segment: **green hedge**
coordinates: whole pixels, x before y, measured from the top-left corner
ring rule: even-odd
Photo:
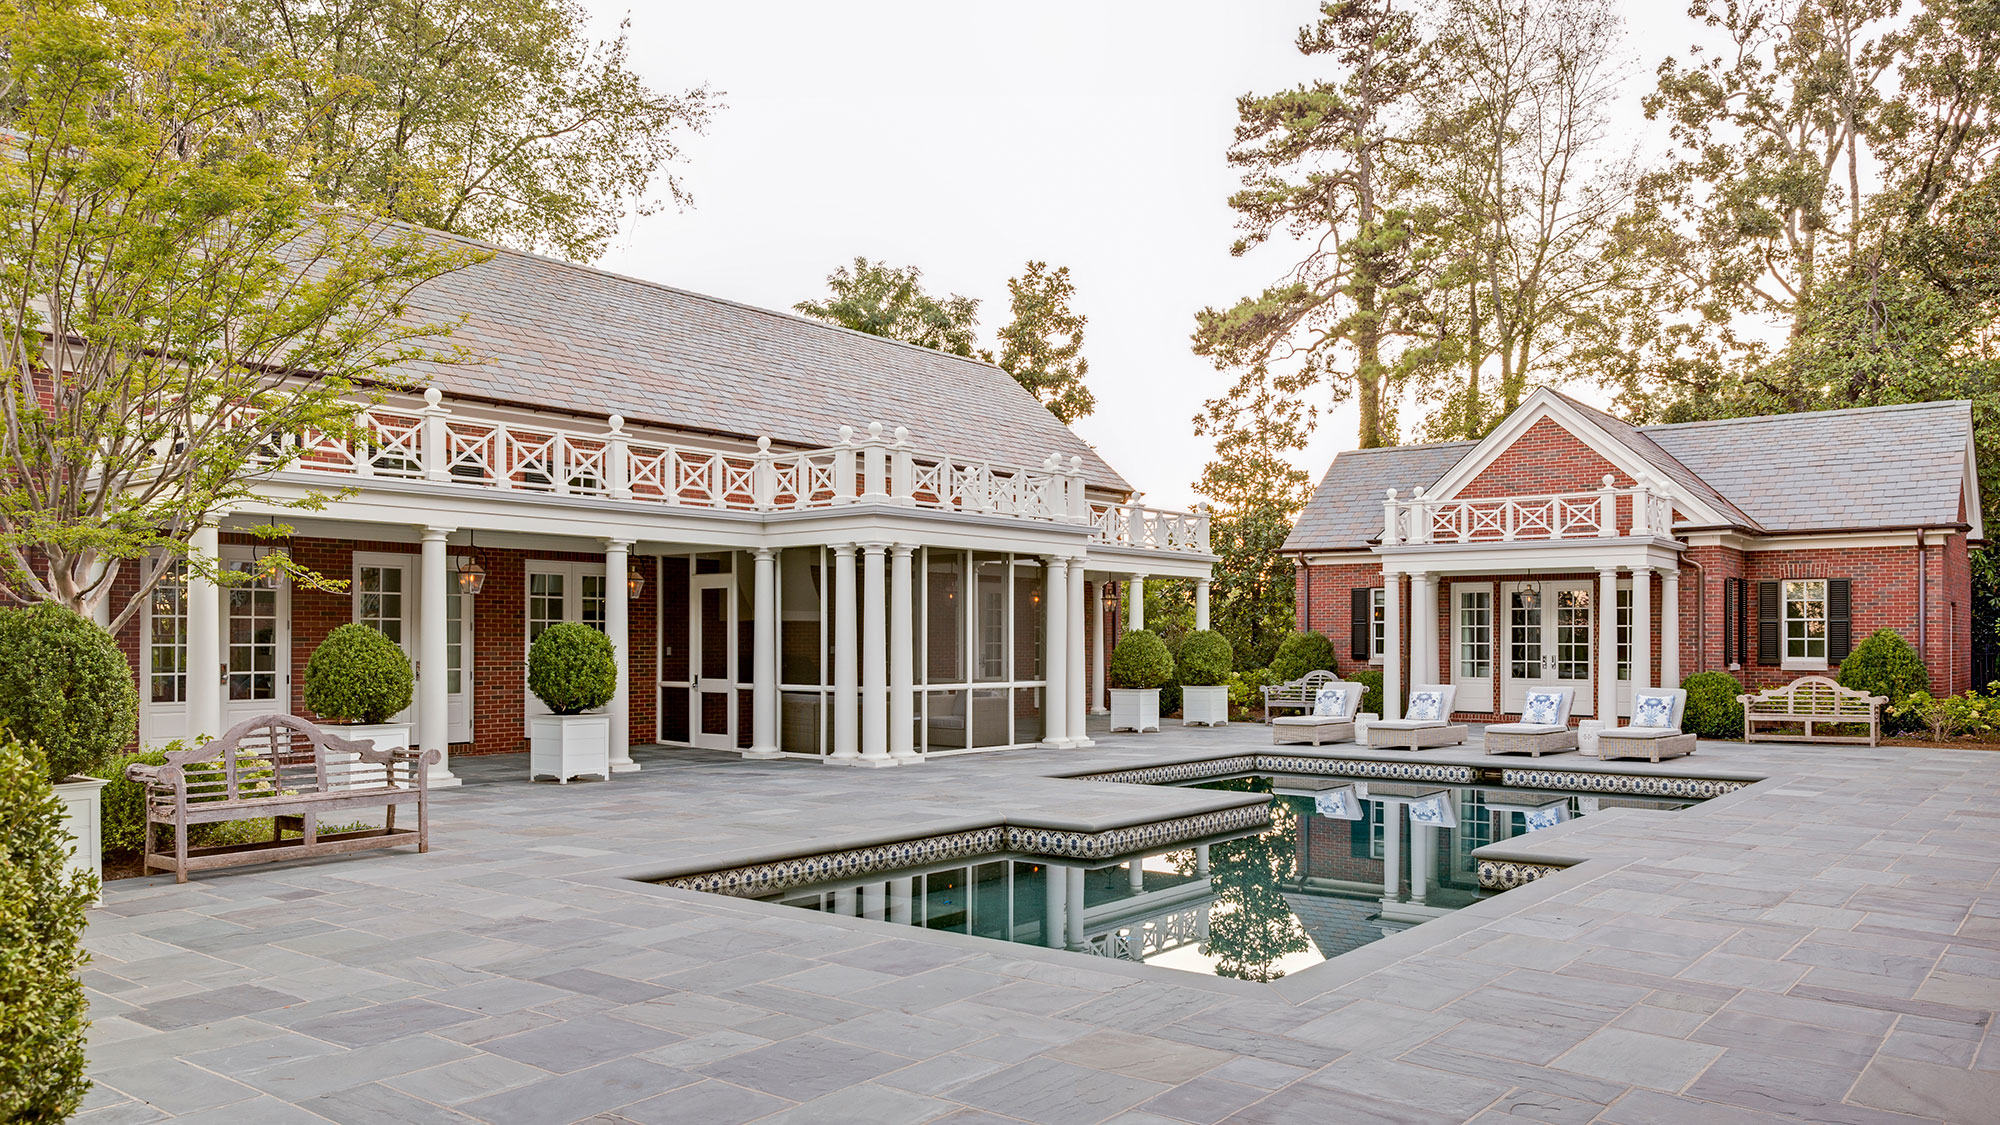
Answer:
[[[1363,700],[1356,713],[1371,713],[1379,716],[1383,714],[1383,674],[1379,669],[1367,668],[1345,677],[1347,681],[1362,684],[1365,689]]]
[[[1736,698],[1744,693],[1742,685],[1729,672],[1709,671],[1687,676],[1682,685],[1687,693],[1682,729],[1699,737],[1711,739],[1741,739],[1744,728],[1744,707]]]
[[[1214,686],[1227,684],[1232,670],[1234,653],[1229,641],[1221,634],[1212,630],[1192,631],[1183,639],[1178,656],[1178,683],[1183,686]]]
[[[400,647],[374,628],[357,622],[334,628],[310,656],[304,671],[303,700],[305,707],[327,723],[383,723],[410,706],[413,696],[414,680],[410,661]]]
[[[607,635],[587,625],[571,622],[549,626],[532,644],[529,655],[528,688],[557,715],[576,715],[608,703],[615,694],[617,683],[616,656]]]
[[[1141,630],[1127,633],[1114,648],[1109,658],[1108,671],[1113,687],[1124,689],[1157,689],[1173,683],[1175,674],[1175,662],[1164,641],[1152,631]]]
[[[1886,697],[1885,724],[1899,731],[1920,729],[1924,724],[1903,706],[1914,693],[1928,691],[1930,686],[1927,669],[1913,646],[1896,630],[1881,629],[1863,639],[1841,663],[1837,678],[1842,686]]]
[[[12,738],[0,740],[0,1122],[61,1122],[74,1113],[91,1084],[85,1077],[85,996],[78,974],[87,960],[81,942],[88,906],[98,890],[97,877],[67,870],[72,843],[63,826],[63,813],[37,753]]]
[[[1277,682],[1288,682],[1296,680],[1315,670],[1335,670],[1335,648],[1327,636],[1315,631],[1290,634],[1280,645],[1269,669]]]
[[[138,697],[130,665],[110,634],[93,622],[52,602],[0,611],[0,732],[7,732],[38,751],[48,777],[55,781],[100,767],[128,743],[136,730]]]

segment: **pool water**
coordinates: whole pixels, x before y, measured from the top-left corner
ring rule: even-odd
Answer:
[[[1213,975],[1260,981],[1274,980],[1499,892],[1480,890],[1472,850],[1613,806],[1676,809],[1692,802],[1638,797],[1613,797],[1473,785],[1368,781],[1324,777],[1251,776],[1198,783],[1197,787],[1273,794],[1272,824],[1255,833],[1079,867],[999,856],[811,885],[769,897],[788,906],[1086,953]]]

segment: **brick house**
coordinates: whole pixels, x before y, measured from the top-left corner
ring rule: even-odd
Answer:
[[[1919,649],[1938,692],[1972,687],[1969,547],[1983,538],[1969,403],[1943,402],[1636,427],[1556,392],[1542,389],[1483,440],[1350,451],[1337,455],[1283,548],[1297,560],[1297,623],[1334,638],[1341,670],[1380,667],[1393,716],[1409,683],[1455,683],[1460,718],[1478,722],[1518,713],[1527,684],[1552,682],[1576,688],[1576,716],[1628,715],[1632,685],[1673,685],[1696,671],[1726,669],[1752,689],[1777,685],[1803,674],[1834,674],[1854,643],[1880,628],[1896,629]]]
[[[478,361],[409,372],[429,384],[422,395],[392,393],[366,409],[368,442],[297,436],[298,457],[258,483],[258,496],[195,535],[194,547],[243,572],[261,551],[281,550],[347,587],[330,593],[282,583],[163,584],[121,637],[139,677],[143,742],[217,732],[273,709],[303,714],[303,666],[333,627],[361,621],[397,640],[418,667],[416,702],[402,717],[419,745],[464,754],[524,749],[528,717],[545,712],[525,687],[526,648],[551,623],[577,620],[606,631],[619,654],[621,695],[611,703],[613,768],[632,769],[631,744],[688,745],[870,766],[922,761],[927,755],[1016,746],[1085,744],[1082,716],[1105,701],[1104,633],[1119,582],[1146,575],[1209,580],[1207,516],[1145,508],[1108,463],[995,366],[782,314],[508,250],[420,289],[409,315],[420,320],[463,321],[450,338]],[[281,501],[347,489],[318,513],[285,509]],[[249,527],[289,523],[297,534],[281,544],[251,537]]]

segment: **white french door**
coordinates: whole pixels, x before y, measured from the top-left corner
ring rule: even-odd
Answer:
[[[690,586],[690,740],[694,746],[728,750],[736,749],[736,643],[737,629],[735,579],[731,573],[693,576]]]
[[[420,650],[418,646],[417,559],[405,554],[357,553],[354,558],[352,621],[373,629],[398,646],[415,668]],[[412,705],[387,719],[389,723],[412,725],[416,723],[418,690],[413,695]]]
[[[1451,589],[1451,666],[1448,680],[1457,687],[1455,709],[1467,712],[1490,712],[1494,707],[1495,587],[1490,583],[1452,583]]]
[[[222,725],[225,730],[244,720],[272,712],[291,712],[289,583],[271,578],[231,583],[221,591],[222,637]],[[256,572],[255,548],[225,548],[220,556],[224,569],[244,574]],[[224,731],[189,731],[189,737],[220,736]],[[208,670],[189,668],[188,675],[212,674]]]
[[[1597,600],[1594,582],[1503,583],[1501,587],[1504,612],[1505,653],[1501,665],[1501,711],[1520,713],[1530,684],[1552,683],[1577,689],[1572,715],[1594,715],[1594,658]]]
[[[567,622],[580,622],[602,631],[606,622],[605,567],[600,563],[529,562],[527,571],[526,642],[529,646],[551,625]],[[522,669],[526,714],[531,717],[551,714],[548,708],[526,688],[526,652],[524,648]]]
[[[473,741],[473,716],[474,655],[473,634],[474,596],[455,590],[455,583],[449,579],[446,600],[447,711],[448,741],[456,743]]]

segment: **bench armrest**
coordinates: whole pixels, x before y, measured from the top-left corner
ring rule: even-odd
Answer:
[[[128,780],[139,783],[150,789],[178,790],[184,782],[185,772],[182,766],[173,764],[153,765],[135,763],[126,767],[125,775]]]
[[[430,748],[419,751],[413,748],[405,747],[391,751],[391,757],[396,760],[412,762],[427,766],[439,763],[442,758],[441,752],[435,748]]]

